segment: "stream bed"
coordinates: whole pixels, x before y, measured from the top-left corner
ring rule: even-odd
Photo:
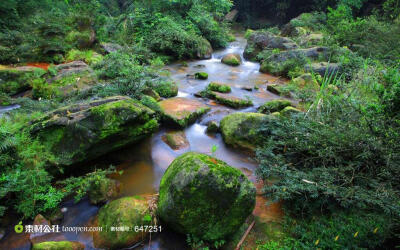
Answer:
[[[213,146],[217,147],[214,156],[241,170],[255,183],[257,182],[254,173],[258,165],[251,155],[225,145],[220,134],[210,135],[206,133],[206,124],[211,121],[219,121],[228,114],[235,112],[255,112],[257,107],[269,100],[280,98],[266,90],[267,83],[283,80],[270,75],[259,73],[259,63],[250,62],[242,58],[242,64],[236,68],[221,63],[221,58],[228,53],[237,53],[242,55],[247,41],[239,34],[236,41],[223,50],[215,51],[210,60],[193,60],[184,64],[176,63],[165,67],[171,74],[172,79],[178,83],[179,89],[178,96],[201,101],[210,107],[211,111],[206,114],[195,123],[184,130],[190,146],[180,150],[173,150],[162,140],[162,136],[170,129],[162,128],[151,137],[144,140],[137,144],[109,154],[98,159],[94,162],[101,166],[112,165],[123,171],[122,175],[110,176],[122,182],[121,196],[131,196],[157,193],[161,178],[171,162],[178,156],[189,151],[193,151],[210,154]],[[211,100],[194,97],[194,94],[205,89],[208,84],[214,81],[230,85],[232,89],[231,95],[242,98],[250,98],[255,106],[239,110],[232,109],[218,104]],[[100,207],[89,204],[88,198],[77,203],[69,201],[62,204],[64,212],[64,218],[60,226],[90,226]],[[152,236],[151,242],[134,249],[187,249],[185,236],[180,235],[170,232],[167,228],[163,228],[163,232]],[[0,243],[0,249],[30,249],[29,235],[15,234],[12,227],[7,230],[8,234]],[[255,216],[262,216],[265,221],[272,220],[283,215],[278,204],[265,206],[266,199],[258,195],[256,208],[254,212]],[[47,235],[45,240],[61,240],[78,241],[84,243],[87,249],[94,249],[91,234],[87,233],[60,233],[52,235]],[[209,73],[209,80],[197,80],[190,76],[200,71]],[[262,186],[258,183],[257,187]]]

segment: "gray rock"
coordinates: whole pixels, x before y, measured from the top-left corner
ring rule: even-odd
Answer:
[[[311,72],[317,73],[322,76],[325,76],[326,74],[330,75],[335,74],[340,71],[340,65],[337,63],[319,62],[315,63],[312,63],[310,67],[310,65],[306,65],[305,68],[306,71]]]

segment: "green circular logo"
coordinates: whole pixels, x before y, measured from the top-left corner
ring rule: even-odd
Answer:
[[[23,228],[24,228],[22,224],[22,221],[20,221],[19,224],[14,227],[16,233],[22,233],[23,232]]]

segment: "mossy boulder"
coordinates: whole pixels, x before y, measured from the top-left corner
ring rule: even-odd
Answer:
[[[195,73],[195,79],[202,80],[207,80],[208,78],[208,73],[204,72],[199,72]]]
[[[95,204],[104,203],[118,196],[121,190],[121,184],[117,181],[112,179],[106,178],[105,179],[93,181],[90,186],[89,191],[89,199],[92,204]]]
[[[258,112],[265,114],[271,114],[269,113],[279,112],[285,108],[289,106],[292,106],[292,104],[290,101],[283,99],[276,99],[278,100],[274,100],[267,102],[258,108]]]
[[[242,113],[238,113],[230,114],[222,119],[220,123],[220,129],[225,143],[232,146],[251,150],[251,151],[256,149],[256,147],[262,144],[262,139],[260,136],[258,129],[260,129],[264,122],[268,122],[270,120],[274,118],[265,114],[255,113]]]
[[[51,241],[47,242],[43,242],[35,244],[33,244],[32,249],[33,250],[83,250],[86,248],[85,247],[82,243],[78,242],[70,241]]]
[[[196,100],[178,97],[169,99],[160,102],[161,110],[163,115],[164,121],[173,125],[178,126],[183,128],[193,123],[200,117],[211,109],[208,106]]]
[[[255,203],[256,190],[254,186],[240,170],[231,167],[224,162],[204,154],[190,152],[182,155],[175,159],[168,168],[163,177],[160,184],[160,193],[157,212],[162,221],[174,230],[183,234],[188,234],[206,241],[212,242],[223,239],[232,234],[239,228],[254,209]]]
[[[207,89],[209,90],[218,92],[223,93],[227,93],[231,92],[231,87],[228,85],[220,83],[215,82],[211,82],[208,86]]]
[[[142,226],[150,226],[152,223],[152,216],[149,209],[148,201],[144,198],[138,196],[134,197],[125,197],[111,202],[100,209],[96,221],[97,226],[103,228],[103,230],[99,232],[95,232],[93,235],[93,243],[96,248],[111,249],[120,249],[131,246],[141,241],[146,238],[148,233],[145,232],[135,231],[135,226],[141,227]],[[110,227],[129,227],[129,230],[119,231],[112,231]]]
[[[39,68],[27,66],[11,68],[6,68],[0,69],[0,91],[10,95],[14,95],[21,92],[25,91],[31,88],[31,81],[36,78],[43,76],[46,72],[45,70]]]
[[[232,53],[224,56],[221,61],[223,63],[230,66],[239,66],[241,63],[241,58],[239,54],[236,54]]]
[[[68,166],[95,158],[99,156],[140,140],[154,132],[158,127],[158,121],[155,119],[156,113],[139,102],[128,97],[115,96],[85,103],[71,105],[53,111],[46,114],[40,118],[31,122],[31,134],[40,140],[43,146],[53,154],[54,158],[49,160],[52,164],[64,166]]]

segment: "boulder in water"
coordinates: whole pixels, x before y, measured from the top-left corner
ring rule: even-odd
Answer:
[[[210,110],[210,108],[204,104],[196,100],[187,99],[187,98],[176,97],[162,101],[160,104],[163,116],[166,121],[173,124],[173,125],[181,127],[185,127],[195,122],[197,119]]]
[[[258,113],[235,113],[227,116],[222,119],[220,123],[220,129],[225,143],[233,146],[251,150],[252,151],[256,149],[256,147],[262,144],[262,139],[260,136],[258,129],[260,129],[263,123],[268,121],[273,118],[270,116]]]
[[[171,131],[162,136],[162,140],[174,150],[178,150],[189,147],[189,143],[187,139],[184,131]]]
[[[31,133],[34,137],[39,139],[44,146],[53,154],[54,158],[51,163],[56,165],[67,166],[92,159],[139,140],[149,135],[158,128],[158,121],[155,119],[156,113],[135,100],[128,97],[116,96],[83,103],[75,104],[58,109],[48,113],[40,118],[32,122]]]
[[[227,65],[234,66],[239,66],[241,63],[241,58],[239,54],[237,54],[231,53],[226,55],[222,58],[221,62]]]
[[[223,239],[232,234],[241,226],[254,209],[255,203],[256,190],[254,186],[240,170],[231,167],[224,162],[204,154],[190,152],[182,155],[175,159],[168,168],[163,177],[160,184],[160,193],[157,212],[162,221],[174,230],[183,234],[189,234],[203,240],[212,242]]]

